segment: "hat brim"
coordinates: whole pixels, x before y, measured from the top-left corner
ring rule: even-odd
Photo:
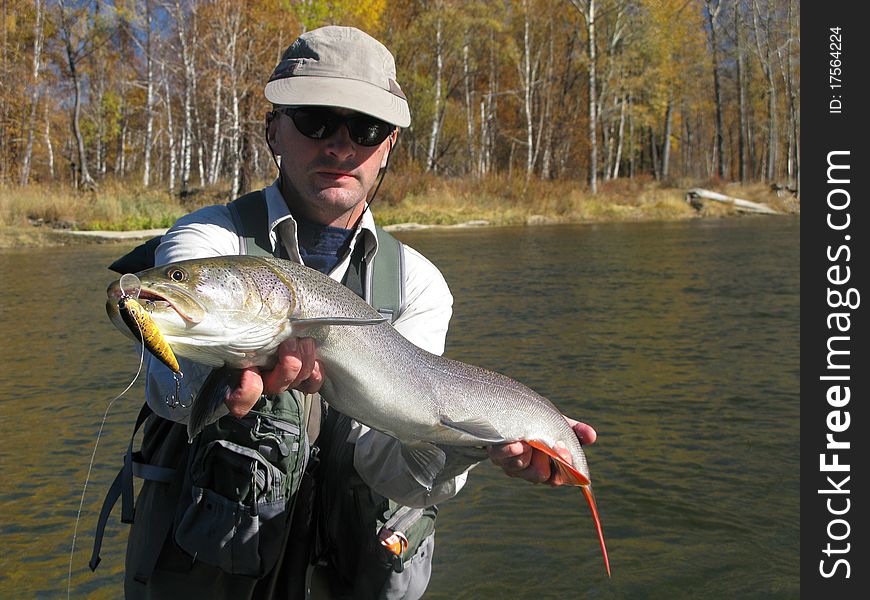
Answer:
[[[272,104],[298,106],[324,106],[344,108],[373,116],[396,126],[404,128],[410,126],[410,113],[407,101],[381,88],[364,81],[351,79],[316,76],[297,76],[278,79],[268,83],[265,88],[265,96]]]

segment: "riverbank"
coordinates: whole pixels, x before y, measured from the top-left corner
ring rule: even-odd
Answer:
[[[597,196],[589,195],[568,182],[534,182],[528,185],[505,181],[430,180],[426,186],[394,177],[390,191],[375,199],[374,210],[378,222],[391,231],[444,227],[533,226],[552,224],[684,220],[702,218],[720,218],[742,215],[736,207],[712,202],[692,206],[686,200],[686,190],[694,186],[666,187],[650,181],[624,180],[605,182]],[[150,238],[163,232],[180,216],[198,207],[223,201],[227,194],[219,190],[201,191],[183,201],[160,192],[118,189],[103,189],[98,195],[39,190],[20,191],[0,190],[0,248],[78,245]],[[799,214],[799,201],[789,195],[779,196],[761,183],[748,186],[707,184],[700,185],[722,193],[763,204],[783,214]]]

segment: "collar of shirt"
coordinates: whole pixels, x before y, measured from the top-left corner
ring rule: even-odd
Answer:
[[[292,216],[280,191],[277,180],[264,189],[267,207],[270,232],[270,239],[273,250],[280,239],[284,246],[290,259],[296,262],[302,263],[299,248],[297,232],[298,223]],[[365,243],[364,256],[366,261],[370,261],[377,251],[377,239],[375,231],[375,224],[370,210],[365,210],[357,231],[351,240],[349,250],[328,275],[337,282],[342,280],[350,263],[350,258],[357,243]]]

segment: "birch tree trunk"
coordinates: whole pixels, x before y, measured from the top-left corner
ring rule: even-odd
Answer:
[[[162,80],[164,89],[164,101],[166,112],[167,151],[169,158],[168,188],[169,192],[174,192],[176,185],[176,180],[178,168],[178,158],[176,150],[176,140],[173,119],[172,105],[168,79],[166,72],[166,67],[165,63],[161,63]]]
[[[153,136],[154,106],[153,46],[153,19],[152,0],[145,0],[145,21],[146,35],[145,39],[146,81],[145,128],[142,185],[147,188],[151,183],[151,167]]]
[[[633,112],[629,109],[628,120],[629,128],[628,141],[629,163],[629,178],[634,178],[636,173],[636,161],[634,139],[635,141],[635,124],[633,116]],[[632,102],[632,95],[628,94],[627,100],[630,109]]]
[[[229,61],[229,71],[231,94],[231,106],[232,122],[230,136],[230,151],[233,157],[232,192],[232,196],[238,196],[242,187],[241,174],[242,147],[241,140],[240,98],[239,91],[241,82],[238,70],[238,43],[240,36],[244,33],[241,29],[241,12],[239,6],[235,5],[230,14],[228,51]]]
[[[438,138],[440,133],[441,115],[443,63],[443,47],[442,20],[439,14],[436,21],[436,42],[435,46],[436,60],[435,88],[434,93],[434,108],[430,133],[429,143],[427,153],[427,163],[426,172],[437,171],[436,159],[437,153]]]
[[[661,174],[661,180],[667,180],[669,173],[669,168],[671,149],[671,132],[672,124],[673,102],[672,96],[669,94],[666,110],[665,121],[664,126]]]
[[[477,154],[475,144],[475,134],[474,111],[472,91],[471,72],[469,65],[469,45],[467,41],[463,46],[463,72],[464,98],[466,117],[467,152],[468,158],[468,170],[474,172],[478,171],[474,167],[477,163]]]
[[[480,107],[480,154],[478,170],[480,175],[485,175],[491,171],[494,159],[494,151],[497,125],[495,117],[497,110],[498,76],[494,35],[490,32],[488,88],[486,94],[482,97]]]
[[[544,86],[543,93],[544,101],[539,122],[538,137],[534,162],[537,162],[537,156],[542,153],[540,173],[543,179],[551,179],[551,162],[553,138],[553,108],[554,84],[555,78],[553,70],[553,65],[555,61],[554,34],[551,22],[549,30],[548,56],[546,60],[546,74],[543,82]]]
[[[535,149],[532,160],[533,168],[538,162],[538,157],[541,156],[540,177],[548,180],[550,171],[549,149],[551,137],[552,123],[553,70],[554,54],[552,22],[549,24],[546,38],[550,41],[547,45],[546,72],[540,84],[541,90],[537,97],[543,97],[542,106],[539,111],[537,134],[534,144]],[[540,58],[536,58],[535,74],[539,71]],[[536,74],[535,81],[538,79]]]
[[[220,168],[219,155],[219,150],[221,146],[222,100],[223,95],[222,90],[222,86],[223,78],[221,74],[216,73],[214,106],[213,110],[214,116],[214,121],[212,133],[212,139],[210,156],[207,179],[210,185],[215,185],[217,181]]]
[[[180,175],[180,192],[183,196],[188,192],[190,180],[193,145],[193,109],[195,78],[194,47],[195,43],[190,37],[188,26],[188,17],[185,15],[179,0],[175,0],[174,4],[177,33],[180,44],[183,69],[184,88],[183,105],[183,128],[181,140]]]
[[[589,98],[589,142],[590,146],[589,157],[589,186],[591,194],[597,194],[598,145],[597,136],[597,124],[598,119],[597,110],[596,65],[597,60],[596,53],[595,18],[595,0],[587,0],[587,36],[589,68],[588,92]]]
[[[122,106],[121,126],[117,142],[117,147],[114,170],[116,174],[124,176],[127,167],[126,162],[126,142],[128,134],[129,119],[128,116],[128,110],[125,101]]]
[[[765,161],[765,177],[767,181],[774,181],[776,174],[778,136],[776,111],[777,93],[773,71],[773,43],[771,38],[774,34],[773,27],[773,17],[770,4],[768,0],[765,18],[766,22],[763,28],[759,23],[761,16],[761,11],[758,0],[753,0],[753,20],[757,54],[768,86],[767,93],[767,155]]]
[[[76,167],[78,186],[92,189],[96,187],[88,169],[86,151],[80,124],[82,96],[81,81],[79,70],[81,60],[86,51],[86,42],[73,41],[76,35],[73,30],[75,26],[75,18],[69,12],[64,1],[60,0],[58,5],[60,21],[60,34],[70,78],[73,84],[74,98],[71,116],[71,128],[75,142],[76,159],[78,163]]]
[[[716,160],[716,174],[721,179],[725,179],[724,133],[722,100],[720,75],[719,46],[718,38],[719,34],[719,15],[722,7],[721,0],[705,0],[707,5],[707,11],[709,26],[713,65],[714,93],[716,116],[715,148]]]
[[[747,130],[748,124],[746,90],[747,80],[744,51],[744,36],[741,10],[735,10],[736,58],[736,81],[738,97],[738,117],[739,121],[738,132],[738,161],[739,181],[744,184],[748,182],[747,161]]]
[[[613,166],[612,177],[613,179],[617,179],[619,175],[624,143],[624,139],[626,116],[627,97],[623,97],[621,100],[619,124],[618,128],[616,154]]]
[[[651,162],[653,167],[654,176],[657,181],[662,180],[661,171],[661,164],[659,160],[657,144],[653,127],[648,127],[649,135],[649,142]]]
[[[9,138],[5,124],[9,121],[10,104],[4,92],[0,96],[0,184],[4,184],[7,177],[7,163],[9,156]],[[2,35],[0,39],[0,81],[6,81],[9,76],[9,28],[10,22],[7,3],[5,0],[2,4],[2,12],[0,12],[0,31]]]
[[[789,134],[790,139],[789,150],[789,185],[794,189],[795,195],[800,196],[800,146],[799,123],[799,111],[797,107],[797,93],[794,83],[794,66],[792,58],[795,53],[791,50],[800,34],[797,18],[798,14],[794,9],[794,0],[789,0],[788,5],[789,40],[784,49],[787,56],[779,61],[782,66],[785,86],[785,92],[788,98],[788,105],[790,124]]]
[[[51,137],[51,133],[49,116],[48,103],[44,103],[44,128],[43,132],[47,153],[47,159],[50,177],[53,181],[55,177],[55,163],[53,147]]]
[[[79,186],[87,188],[91,188],[95,187],[95,183],[88,170],[85,146],[80,124],[81,104],[81,83],[78,71],[77,59],[72,48],[71,43],[67,42],[65,48],[74,89],[74,100],[73,109],[71,117],[71,124],[75,140],[78,164],[77,165],[77,170],[79,178]]]
[[[597,137],[597,107],[598,103],[596,81],[597,44],[595,30],[596,9],[595,0],[571,0],[571,2],[584,17],[586,27],[587,45],[586,53],[588,74],[587,90],[588,94],[588,136],[589,150],[588,155],[589,169],[588,178],[589,190],[592,195],[597,193],[598,148]]]
[[[38,109],[39,102],[42,94],[42,87],[39,78],[40,74],[44,39],[44,28],[45,6],[44,0],[35,0],[35,12],[36,10],[34,29],[33,52],[31,74],[30,107],[28,121],[26,125],[26,140],[19,181],[20,185],[26,185],[29,180],[32,156],[33,142],[35,134]]]
[[[532,56],[533,52],[531,36],[531,25],[529,15],[529,0],[523,0],[523,49],[518,66],[519,76],[523,102],[523,111],[526,134],[526,158],[525,177],[527,182],[531,177],[534,166],[535,145],[533,135],[534,131],[533,116],[533,105],[535,98],[535,90],[537,75],[537,60],[533,60]]]

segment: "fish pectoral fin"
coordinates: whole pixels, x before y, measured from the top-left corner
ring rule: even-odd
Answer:
[[[401,452],[409,471],[417,482],[428,489],[431,489],[438,475],[444,468],[446,461],[446,453],[434,444],[423,442],[412,444],[402,444]]]
[[[294,329],[298,327],[302,328],[310,326],[338,325],[345,326],[367,326],[380,324],[388,320],[386,317],[365,318],[347,317],[336,316],[336,317],[291,318],[290,321]]]
[[[337,316],[335,317],[290,318],[290,323],[292,335],[296,337],[306,337],[307,330],[314,328],[328,326],[369,326],[381,324],[387,321],[386,317],[367,318],[345,317]]]
[[[496,444],[508,442],[492,425],[490,421],[482,417],[460,421],[454,421],[446,417],[442,416],[440,421],[443,426],[454,430],[477,439],[482,444]]]
[[[238,386],[241,374],[240,370],[227,367],[222,367],[213,370],[203,384],[191,407],[187,427],[189,442],[206,427],[228,413],[225,401],[232,389]]]
[[[435,485],[454,478],[459,475],[466,472],[475,465],[488,458],[488,453],[485,447],[471,446],[462,446],[444,445],[439,447],[444,451],[446,458],[444,468],[438,475],[435,481]]]

